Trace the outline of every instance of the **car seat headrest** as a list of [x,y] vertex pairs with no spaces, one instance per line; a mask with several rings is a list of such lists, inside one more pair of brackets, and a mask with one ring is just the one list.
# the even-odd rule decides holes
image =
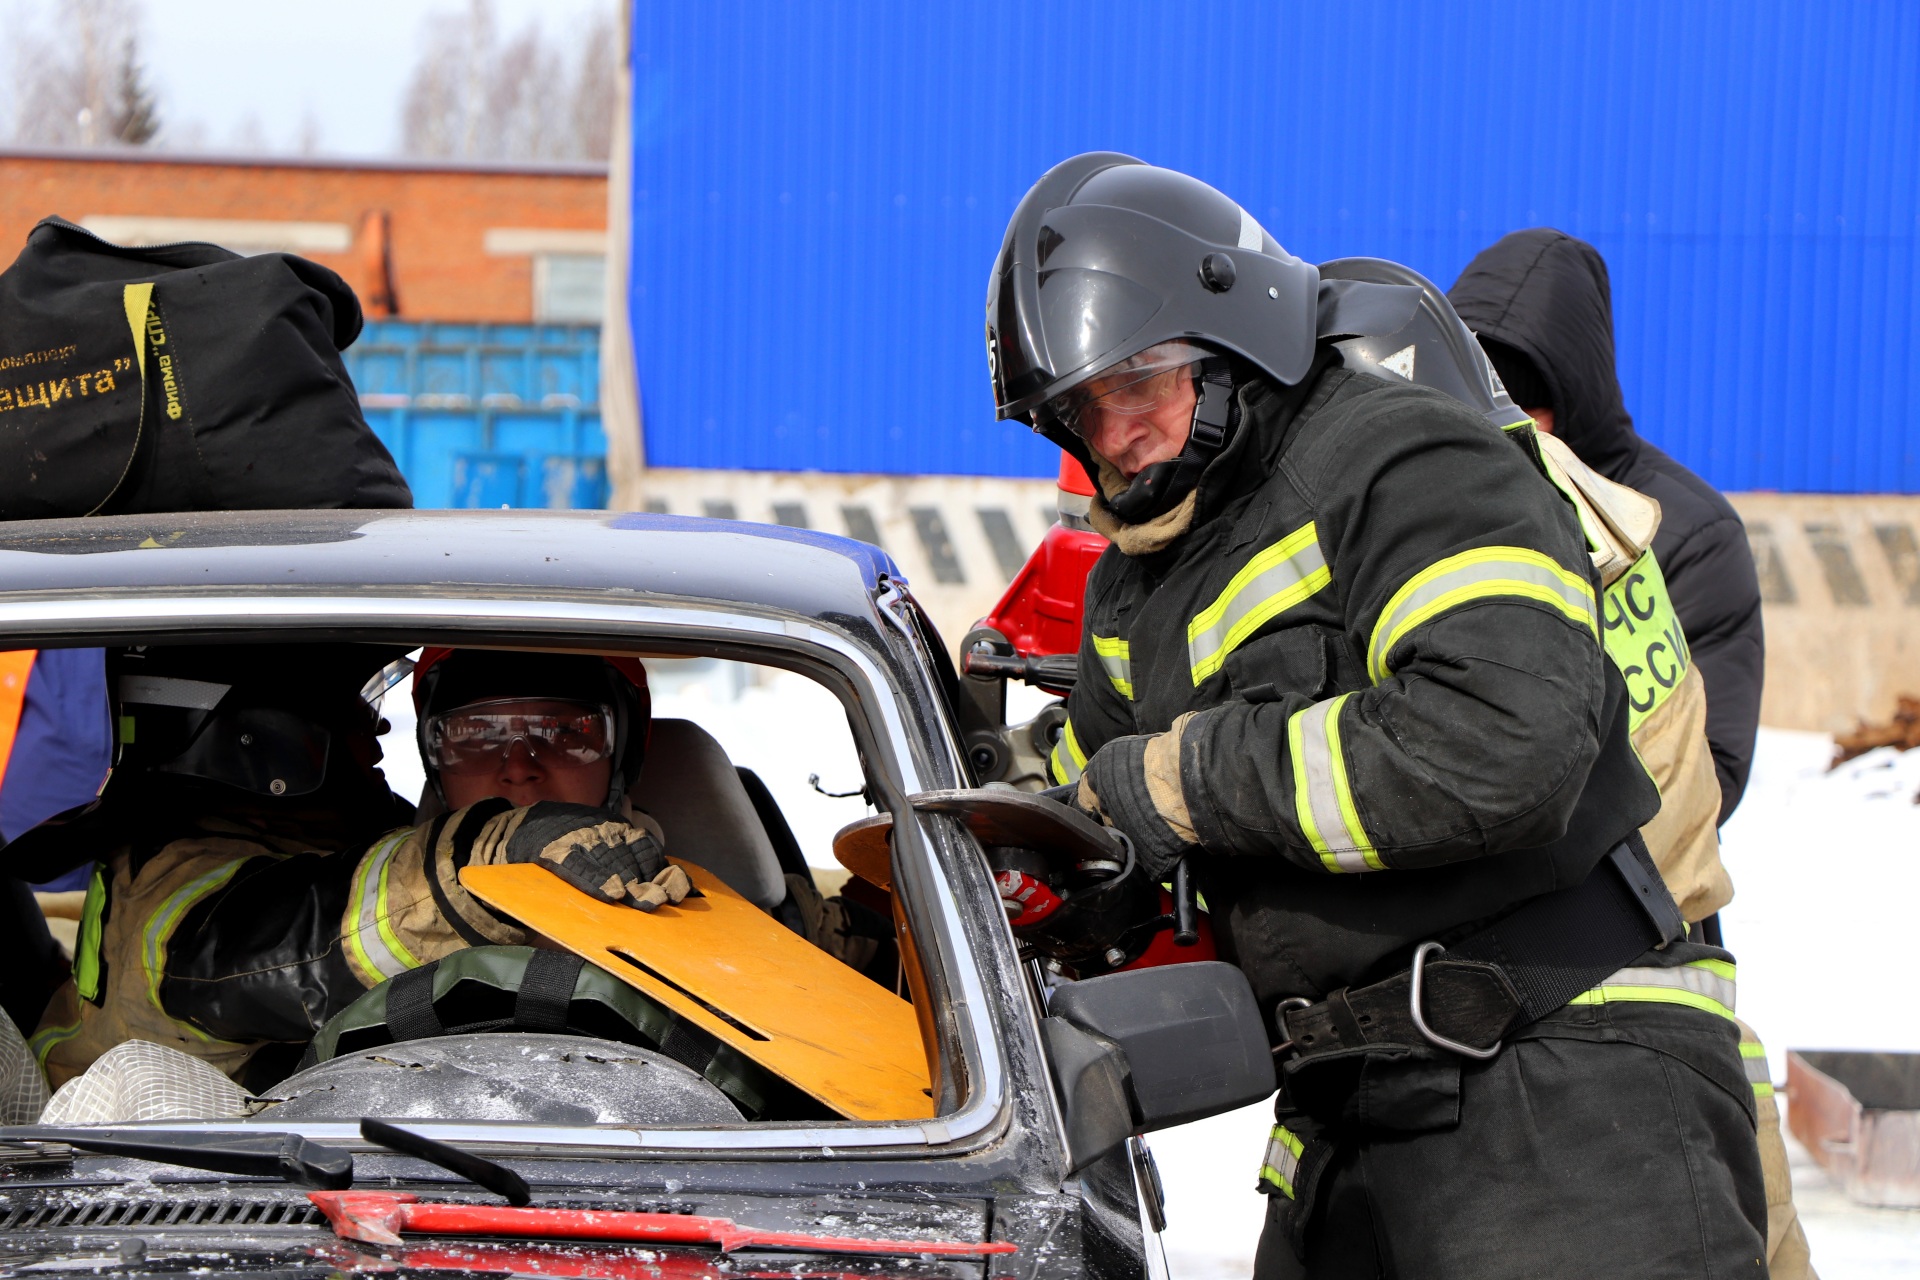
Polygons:
[[756,905],[770,911],[786,898],[788,889],[776,853],[750,797],[726,751],[705,729],[688,720],[655,718],[642,772],[628,795],[630,802],[659,822],[665,834],[667,853],[705,868]]

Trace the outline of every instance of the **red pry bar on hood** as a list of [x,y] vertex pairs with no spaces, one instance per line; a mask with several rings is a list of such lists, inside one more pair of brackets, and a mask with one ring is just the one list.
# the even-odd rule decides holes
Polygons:
[[904,1241],[745,1229],[729,1219],[665,1213],[560,1209],[420,1201],[416,1196],[397,1192],[315,1191],[307,1193],[342,1238],[384,1245],[401,1245],[401,1233],[608,1241],[668,1245],[714,1245],[724,1253],[743,1248],[785,1249],[827,1253],[909,1256],[927,1255],[969,1258],[1016,1252],[1012,1242]]

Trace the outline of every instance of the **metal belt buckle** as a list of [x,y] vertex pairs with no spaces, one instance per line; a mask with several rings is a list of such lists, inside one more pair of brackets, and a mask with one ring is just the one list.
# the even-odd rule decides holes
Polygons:
[[1429,941],[1419,945],[1414,955],[1411,968],[1410,1013],[1415,1028],[1427,1041],[1439,1048],[1477,1060],[1489,1060],[1496,1056],[1502,1048],[1502,1041],[1498,1039],[1488,1048],[1478,1048],[1452,1040],[1437,1033],[1426,1024],[1423,1012],[1423,978],[1426,959],[1430,954],[1446,950],[1440,944]]
[[1311,1007],[1312,1001],[1302,997],[1289,997],[1279,1002],[1275,1011],[1276,1028],[1282,1036],[1287,1038],[1272,1050],[1273,1055],[1277,1057],[1293,1047],[1295,1042],[1287,1025],[1286,1014],[1289,1009],[1302,1009]]

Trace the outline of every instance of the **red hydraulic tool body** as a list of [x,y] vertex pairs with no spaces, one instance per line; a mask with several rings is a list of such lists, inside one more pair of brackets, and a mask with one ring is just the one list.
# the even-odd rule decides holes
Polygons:
[[[1057,484],[1061,520],[1050,528],[989,615],[976,624],[962,662],[967,674],[1021,678],[1051,692],[1065,694],[1070,688],[1082,637],[1086,584],[1094,564],[1110,542],[1086,525],[1086,514],[1096,489],[1076,459],[1063,452]],[[1210,922],[1204,913],[1197,915],[1198,940],[1181,946],[1170,929],[1158,933],[1143,954],[1120,968],[1127,970],[1218,958]],[[1012,654],[975,653],[972,642],[983,634],[1005,642]],[[1161,890],[1163,914],[1174,915],[1173,896]]]

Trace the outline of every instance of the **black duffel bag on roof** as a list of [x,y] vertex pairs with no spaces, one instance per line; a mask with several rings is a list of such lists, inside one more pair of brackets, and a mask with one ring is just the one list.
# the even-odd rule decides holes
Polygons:
[[392,458],[367,424],[339,352],[359,335],[363,318],[353,290],[333,271],[288,253],[243,256],[210,244],[188,243],[132,248],[113,245],[62,219],[49,217],[35,227],[18,259],[0,276],[0,520],[106,514],[282,508],[406,508],[413,497]]

